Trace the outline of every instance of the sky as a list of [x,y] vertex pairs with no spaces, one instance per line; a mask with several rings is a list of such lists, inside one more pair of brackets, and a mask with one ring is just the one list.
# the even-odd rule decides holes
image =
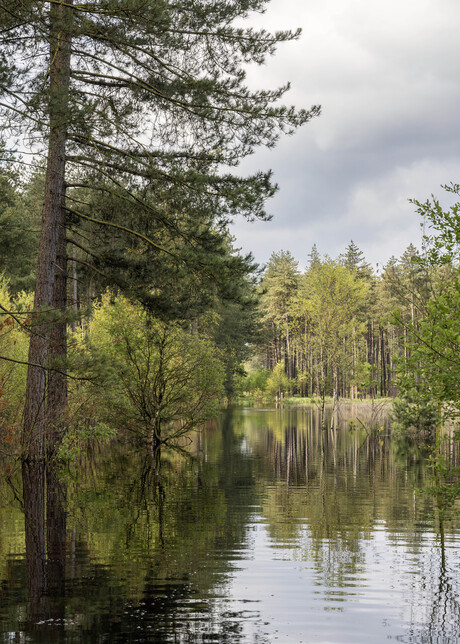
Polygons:
[[322,115],[304,126],[292,136],[283,138],[273,150],[260,149],[240,165],[239,172],[245,174],[260,169],[272,168],[280,192],[266,204],[273,217],[272,221],[249,223],[239,219],[232,227],[236,247],[253,254],[257,262],[264,264],[273,252],[289,250],[303,270],[314,242],[321,255],[338,256],[353,239],[369,263],[382,266],[393,256],[399,257],[411,242],[417,246],[421,244],[420,218],[409,198],[425,201],[433,193],[447,205],[451,202],[440,185],[460,181],[460,2],[456,0],[316,0],[271,0],[265,13],[251,23],[271,30],[303,28],[299,41],[281,44],[276,55],[262,67],[254,66],[247,71],[250,87],[274,87],[290,81],[292,86],[283,103],[309,108],[313,104],[322,105]]

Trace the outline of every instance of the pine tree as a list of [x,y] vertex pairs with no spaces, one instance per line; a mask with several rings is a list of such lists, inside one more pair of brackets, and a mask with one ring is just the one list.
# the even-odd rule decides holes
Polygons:
[[345,253],[343,257],[344,265],[350,268],[357,268],[364,260],[364,255],[362,251],[358,247],[353,240],[351,240],[345,251]]
[[[90,3],[3,0],[1,9],[0,86],[2,116],[14,133],[24,130],[35,154],[46,156],[43,217],[38,256],[34,309],[64,309],[62,297],[55,294],[55,273],[65,274],[66,226],[84,223],[99,232],[103,227],[126,233],[159,252],[171,256],[172,251],[138,230],[139,217],[131,217],[133,211],[140,212],[162,231],[174,231],[174,239],[182,238],[190,256],[199,245],[200,230],[183,231],[177,223],[185,213],[206,212],[204,227],[209,228],[211,214],[216,225],[223,226],[236,214],[265,219],[264,201],[276,191],[268,171],[244,178],[222,168],[235,166],[258,145],[273,146],[282,132],[289,133],[319,113],[317,106],[308,111],[278,105],[289,85],[272,90],[250,91],[245,85],[244,66],[249,63],[263,64],[279,43],[296,38],[300,32],[269,32],[233,26],[252,11],[264,11],[267,0],[231,0],[227,2],[195,0],[100,0]],[[46,367],[55,347],[60,356],[65,352],[63,333],[50,344],[50,326],[42,320],[31,337],[23,451],[36,458],[44,454]],[[87,194],[109,194],[124,218],[124,225],[111,220],[110,213],[103,217],[92,216],[90,196],[81,201],[77,192],[83,188]],[[56,409],[48,409],[48,423],[56,422]]]
[[314,243],[310,252],[308,256],[309,260],[309,262],[308,267],[311,268],[315,266],[318,266],[321,262],[321,258],[319,253],[317,247],[316,243]]

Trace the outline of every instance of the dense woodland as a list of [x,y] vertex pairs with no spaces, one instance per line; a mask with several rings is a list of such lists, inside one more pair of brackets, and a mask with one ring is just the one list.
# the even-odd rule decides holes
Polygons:
[[[265,201],[277,191],[269,170],[242,177],[234,168],[258,146],[273,146],[281,135],[289,134],[321,112],[318,106],[303,110],[281,103],[289,85],[255,91],[246,85],[246,65],[263,65],[280,44],[298,38],[300,31],[269,32],[241,26],[251,13],[264,12],[267,0],[233,0],[229,2],[117,0],[103,0],[94,3],[14,1],[6,0],[0,6],[0,114],[5,142],[2,154],[4,231],[11,245],[1,244],[11,294],[32,277],[34,292],[31,317],[17,303],[6,303],[4,324],[11,328],[13,323],[28,333],[27,373],[20,454],[27,460],[50,459],[69,427],[74,387],[99,383],[99,391],[108,389],[107,374],[116,370],[113,359],[108,365],[88,347],[69,348],[67,334],[69,324],[87,330],[91,325],[92,306],[108,288],[110,301],[130,302],[144,324],[142,337],[129,338],[123,333],[106,343],[112,349],[122,345],[136,381],[126,377],[122,397],[142,422],[151,444],[161,442],[159,426],[183,422],[182,400],[190,383],[177,375],[182,331],[208,343],[219,332],[214,320],[234,315],[244,323],[247,294],[246,282],[252,280],[252,259],[233,252],[226,228],[235,216],[266,219]],[[225,369],[229,375],[240,356],[230,345],[226,350]],[[201,381],[190,411],[194,423],[204,405],[200,397]],[[14,224],[8,216],[24,201]],[[175,392],[165,395],[170,382],[176,382]],[[229,342],[227,333],[220,333],[222,346]],[[139,365],[139,357],[147,352],[146,364]],[[17,182],[12,176],[18,169],[22,177]],[[184,368],[193,380],[196,370]],[[77,356],[79,365],[69,363]],[[152,395],[159,403],[151,406]]]
[[[73,244],[67,271],[67,357],[53,366],[58,374],[67,373],[70,402],[65,412],[66,433],[60,439],[62,455],[82,436],[115,436],[120,430],[153,443],[179,436],[201,425],[224,403],[246,395],[271,401],[296,397],[318,399],[397,397],[395,406],[401,425],[426,437],[435,433],[440,408],[452,420],[458,411],[458,269],[455,238],[446,222],[448,212],[435,222],[433,204],[415,204],[428,224],[439,227],[435,235],[425,237],[421,251],[411,244],[400,258],[392,257],[380,270],[373,268],[352,240],[337,259],[321,256],[315,244],[307,256],[304,272],[289,251],[274,252],[265,268],[256,266],[249,257],[243,258],[233,249],[229,233],[222,233],[221,254],[233,263],[228,275],[212,283],[205,274],[182,276],[179,301],[173,302],[178,290],[172,287],[165,292],[164,302],[181,310],[181,315],[155,311],[116,282],[109,285],[96,256]],[[19,441],[25,389],[29,337],[34,328],[33,299],[40,210],[44,179],[38,170],[25,182],[12,163],[2,175],[1,278],[1,409],[3,439],[15,443]],[[114,247],[123,240],[123,234],[110,233]],[[200,281],[200,292],[194,292],[193,280]]]
[[[396,468],[390,487],[384,482],[383,453],[408,442],[413,456],[431,449],[431,488],[440,515],[460,497],[457,426],[460,413],[460,185],[445,186],[452,205],[444,210],[436,200],[412,203],[426,233],[423,238],[377,271],[353,241],[344,240],[343,253],[334,259],[306,247],[302,266],[285,250],[274,252],[265,267],[235,248],[229,225],[237,218],[268,220],[270,199],[278,189],[269,169],[243,175],[238,165],[258,148],[271,148],[321,114],[319,105],[304,108],[285,104],[290,84],[258,89],[247,78],[248,69],[267,64],[278,48],[300,37],[300,30],[271,32],[254,27],[268,0],[0,0],[0,471],[24,520],[20,546],[0,573],[14,582],[2,583],[7,603],[21,584],[28,587],[28,608],[22,598],[17,611],[21,630],[28,621],[42,642],[47,628],[74,629],[73,613],[86,614],[71,584],[98,606],[86,583],[94,573],[75,573],[75,553],[93,561],[96,579],[120,562],[131,569],[103,592],[115,630],[121,622],[113,611],[119,590],[130,576],[138,590],[160,578],[155,605],[163,620],[153,622],[162,639],[167,586],[184,609],[195,637],[199,600],[191,580],[210,570],[221,600],[225,581],[208,568],[211,550],[220,552],[217,570],[223,570],[226,546],[252,541],[240,494],[248,493],[253,517],[257,484],[248,460],[225,420],[216,433],[211,425],[219,410],[240,400],[307,404],[320,420],[310,435],[291,426],[267,427],[265,445],[256,441],[254,467],[276,471],[281,485],[261,482],[269,510],[300,508],[304,517],[321,512],[311,523],[313,539],[328,537],[327,568],[333,561],[331,534],[345,535],[337,507],[355,512],[354,496],[362,489],[372,495],[361,530],[369,544],[368,509],[376,523],[375,492],[386,487],[392,502],[382,516],[393,516],[393,484],[400,490]],[[338,433],[338,400],[370,399],[370,418],[392,398],[396,442],[382,425],[352,423]],[[194,443],[189,434],[208,423],[217,458],[209,469],[199,431]],[[318,480],[317,493],[287,494],[290,480]],[[106,492],[94,491],[91,471],[110,471]],[[57,620],[49,619],[48,599],[58,598]],[[99,530],[106,523],[117,524],[112,541]],[[135,485],[122,484],[113,463],[130,476]],[[170,605],[175,625],[182,621],[177,602]],[[182,586],[194,599],[189,605],[175,591]],[[223,642],[234,636],[222,620]],[[27,582],[15,573],[17,562],[27,573]],[[76,530],[81,516],[90,532]],[[329,396],[336,413],[324,413]],[[91,556],[102,542],[103,559]],[[324,447],[332,436],[330,463]],[[139,612],[132,632],[140,635]],[[245,609],[234,618],[257,612]]]
[[262,390],[280,399],[287,394],[318,397],[324,402],[327,395],[335,401],[342,397],[361,398],[394,397],[393,413],[396,429],[422,439],[439,438],[439,429],[444,422],[457,422],[460,409],[460,326],[459,251],[460,229],[458,196],[460,186],[450,185],[443,187],[454,202],[446,212],[435,199],[424,202],[414,201],[414,216],[420,216],[424,232],[420,250],[411,244],[400,258],[392,257],[379,271],[370,266],[357,246],[352,241],[338,258],[321,257],[315,245],[309,254],[306,270],[302,272],[289,252],[283,251],[272,255],[262,276],[259,312],[264,338],[259,348],[252,375],[241,383],[250,391]]
[[[223,401],[245,393],[279,399],[288,395],[337,399],[398,396],[397,411],[403,425],[431,433],[443,418],[455,419],[459,408],[458,349],[459,292],[458,277],[459,216],[456,204],[444,213],[437,202],[414,203],[428,232],[419,251],[412,244],[400,258],[392,258],[378,271],[369,265],[359,248],[351,241],[334,260],[306,248],[304,271],[287,250],[274,253],[264,268],[234,249],[228,225],[236,217],[267,219],[266,202],[277,190],[269,171],[241,177],[236,166],[258,146],[271,147],[321,112],[317,105],[307,110],[281,104],[289,85],[255,91],[246,85],[246,65],[264,65],[279,45],[299,37],[299,31],[268,32],[240,26],[251,13],[265,11],[266,0],[232,0],[228,2],[112,0],[84,4],[4,0],[0,16],[0,116],[4,125],[0,173],[0,263],[1,277],[0,390],[1,432],[25,461],[51,459],[83,435],[110,435],[129,431],[152,447],[201,425]],[[455,202],[460,189],[454,185],[447,188]]]
[[280,374],[280,392],[341,398],[393,397],[398,393],[397,374],[409,368],[409,334],[426,316],[429,303],[438,297],[452,280],[455,272],[451,263],[428,267],[416,247],[411,244],[400,258],[392,257],[380,271],[372,268],[352,240],[342,255],[335,259],[321,257],[315,245],[309,255],[307,266],[303,273],[289,251],[273,253],[262,276],[259,312],[265,338],[258,352],[258,360],[267,372]]

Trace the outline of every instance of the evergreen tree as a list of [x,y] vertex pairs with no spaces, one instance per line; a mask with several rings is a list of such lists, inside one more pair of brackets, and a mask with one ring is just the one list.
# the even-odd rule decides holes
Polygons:
[[341,257],[343,264],[348,268],[355,271],[360,278],[369,280],[373,274],[372,266],[366,262],[364,254],[358,247],[352,239]]
[[0,273],[4,273],[7,278],[10,292],[15,294],[23,290],[31,291],[35,281],[35,267],[37,259],[37,243],[40,226],[40,214],[42,195],[42,177],[34,174],[25,186],[21,186],[18,175],[12,168],[5,167],[0,175]]
[[363,253],[354,242],[355,241],[351,240],[344,253],[343,258],[344,265],[351,269],[353,268],[357,268],[360,264],[364,262],[364,255]]
[[[246,88],[244,66],[249,63],[263,64],[279,43],[298,37],[298,32],[261,32],[233,25],[253,11],[264,11],[266,0],[201,1],[197,0],[101,0],[91,3],[4,0],[1,10],[0,83],[2,117],[14,128],[23,128],[36,153],[46,155],[43,217],[36,274],[35,309],[64,309],[66,305],[61,282],[66,274],[66,225],[83,221],[98,230],[103,226],[128,233],[157,251],[171,256],[173,252],[137,229],[138,217],[132,218],[132,211],[141,212],[159,227],[185,239],[190,256],[199,245],[199,232],[194,228],[188,236],[176,223],[186,213],[206,212],[206,228],[212,216],[220,226],[237,214],[265,218],[264,202],[275,190],[268,171],[245,178],[222,169],[235,165],[258,145],[273,146],[281,133],[289,133],[319,112],[317,106],[308,111],[278,105],[288,86],[272,90],[252,91]],[[51,345],[49,325],[43,323],[30,338],[29,370],[24,431],[24,451],[35,457],[44,454],[46,366],[50,357],[65,354],[65,327],[55,331]],[[83,201],[73,192],[83,187],[92,194],[110,194],[124,218],[124,224],[93,216],[88,197]],[[48,423],[56,423],[56,405],[48,405]]]
[[308,267],[311,268],[316,266],[320,264],[321,262],[321,258],[317,248],[317,246],[315,242],[312,247],[311,251],[308,256],[309,260],[309,262]]

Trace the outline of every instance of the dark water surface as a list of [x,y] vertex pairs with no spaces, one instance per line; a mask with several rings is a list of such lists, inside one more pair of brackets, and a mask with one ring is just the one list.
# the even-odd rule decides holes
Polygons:
[[460,529],[458,523],[439,525],[429,498],[415,495],[414,489],[425,484],[429,473],[421,462],[389,440],[384,430],[373,440],[362,430],[320,431],[315,410],[292,411],[241,409],[226,413],[188,448],[189,457],[176,452],[163,453],[160,472],[142,451],[120,445],[95,456],[64,477],[48,473],[47,492],[42,487],[42,472],[29,468],[14,474],[11,485],[0,483],[0,642],[72,642],[283,643],[362,644],[386,642],[451,644],[460,641]]

